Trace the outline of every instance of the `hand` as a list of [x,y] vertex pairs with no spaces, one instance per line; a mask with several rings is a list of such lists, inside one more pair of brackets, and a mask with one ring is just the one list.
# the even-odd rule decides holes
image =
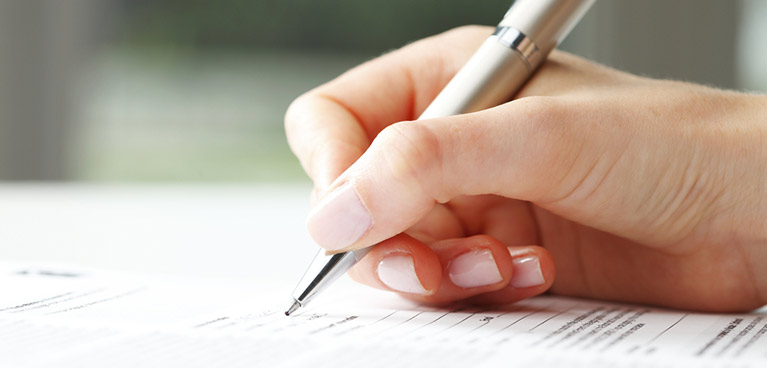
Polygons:
[[332,252],[377,245],[350,273],[357,280],[429,304],[464,299],[476,303],[507,304],[548,290],[560,294],[710,311],[747,310],[767,303],[767,98],[684,83],[640,78],[555,51],[513,101],[484,111],[446,118],[413,121],[492,30],[485,27],[464,27],[420,41],[366,63],[298,98],[287,111],[286,128],[290,145],[313,180],[318,201],[308,218],[308,229],[317,244]]

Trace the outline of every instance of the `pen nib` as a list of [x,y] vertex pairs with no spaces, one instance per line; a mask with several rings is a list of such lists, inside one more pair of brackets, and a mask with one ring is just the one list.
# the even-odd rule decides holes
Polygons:
[[292,314],[294,312],[301,306],[299,302],[298,301],[294,299],[293,302],[289,308],[285,311],[285,315],[288,316]]

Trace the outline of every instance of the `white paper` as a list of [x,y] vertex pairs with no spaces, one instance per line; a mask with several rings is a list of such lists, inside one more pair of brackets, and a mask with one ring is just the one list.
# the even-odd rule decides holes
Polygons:
[[345,279],[305,309],[290,317],[283,316],[289,287],[283,284],[126,275],[23,265],[0,266],[0,367],[136,367],[140,366],[187,367],[306,367],[381,367],[422,365],[448,367],[466,367],[534,364],[538,367],[557,366],[664,366],[671,365],[763,367],[767,364],[767,315],[762,313],[740,314],[704,314],[551,296],[536,297],[504,308],[480,309],[457,306],[437,308],[416,305],[386,293],[359,286]]

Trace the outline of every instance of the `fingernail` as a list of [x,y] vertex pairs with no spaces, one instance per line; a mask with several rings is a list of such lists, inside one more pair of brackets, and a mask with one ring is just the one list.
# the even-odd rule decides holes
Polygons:
[[463,288],[472,288],[494,284],[502,281],[502,277],[490,250],[478,250],[465,253],[452,260],[449,266],[449,276],[452,282],[456,285]]
[[428,292],[422,285],[416,274],[413,259],[410,255],[389,255],[381,260],[377,267],[378,277],[385,285],[394,290],[402,292],[420,294],[427,294]]
[[518,258],[513,260],[513,276],[511,281],[511,285],[516,288],[524,288],[542,285],[545,281],[541,270],[539,258],[536,256],[528,256],[526,257]]
[[345,184],[329,194],[311,211],[307,220],[308,232],[316,243],[328,251],[333,251],[345,248],[357,241],[372,225],[372,220],[368,211],[362,203],[352,185]]

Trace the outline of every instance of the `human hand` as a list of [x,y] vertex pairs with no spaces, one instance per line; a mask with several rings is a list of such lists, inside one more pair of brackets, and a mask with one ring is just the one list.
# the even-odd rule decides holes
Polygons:
[[767,98],[719,90],[691,84],[642,78],[611,69],[556,51],[512,101],[486,111],[413,122],[492,30],[485,27],[463,27],[415,43],[364,64],[296,99],[285,116],[289,144],[314,182],[317,202],[306,224],[317,244],[332,252],[376,245],[350,273],[357,280],[422,302],[439,303],[465,299],[472,303],[507,304],[543,292],[711,311],[743,310],[767,304]]

